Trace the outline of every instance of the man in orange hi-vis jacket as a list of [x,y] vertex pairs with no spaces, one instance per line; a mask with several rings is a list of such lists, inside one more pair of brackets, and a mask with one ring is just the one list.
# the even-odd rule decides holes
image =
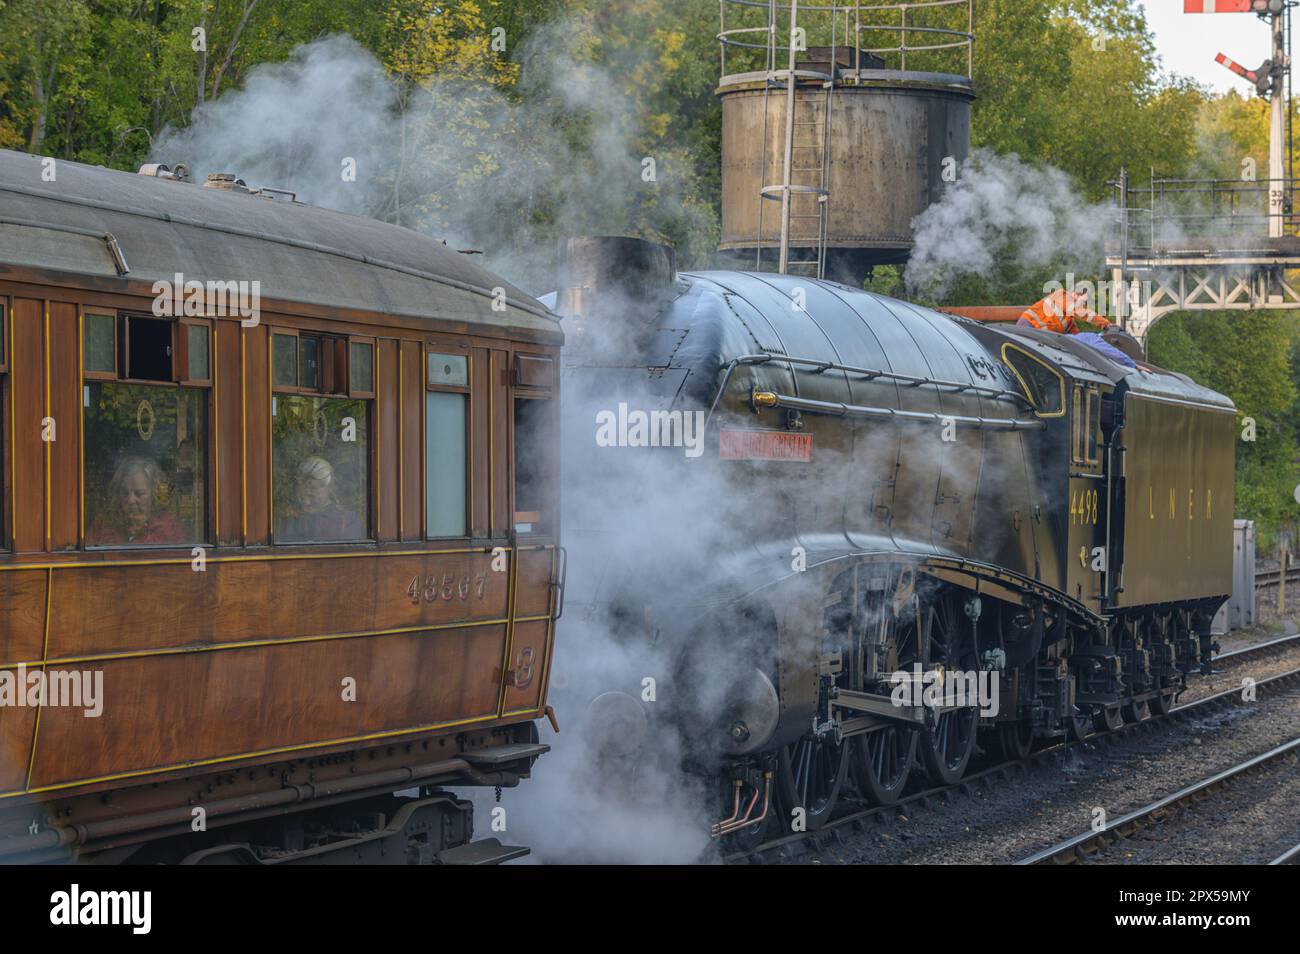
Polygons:
[[1078,334],[1080,330],[1078,323],[1079,319],[1104,330],[1110,323],[1105,319],[1093,313],[1088,306],[1088,294],[1084,292],[1061,289],[1047,296],[1033,305],[1022,314],[1017,324],[1026,325],[1042,330],[1065,334]]

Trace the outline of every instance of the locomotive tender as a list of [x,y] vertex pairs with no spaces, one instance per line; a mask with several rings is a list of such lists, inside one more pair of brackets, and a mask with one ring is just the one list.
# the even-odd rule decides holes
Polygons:
[[[1025,756],[1036,739],[1074,736],[1167,711],[1191,670],[1210,664],[1210,619],[1231,591],[1235,410],[1228,398],[1146,363],[1129,370],[1076,338],[1017,327],[989,326],[834,283],[791,275],[723,271],[676,275],[669,249],[632,239],[592,238],[568,242],[555,309],[565,316],[565,421],[591,421],[591,412],[620,405],[699,414],[706,419],[704,454],[592,450],[590,430],[566,436],[566,462],[583,442],[591,476],[583,494],[566,491],[566,538],[574,556],[570,611],[631,640],[654,643],[671,675],[663,704],[689,740],[687,760],[720,777],[724,817],[713,834],[755,839],[774,815],[801,815],[810,828],[826,821],[848,779],[878,804],[897,799],[916,763],[941,783],[961,778],[981,736],[1010,757]],[[996,705],[906,703],[913,684],[978,684],[996,683]],[[618,707],[606,693],[592,711],[597,721],[631,733],[646,722],[631,695]],[[653,547],[638,544],[619,556],[609,545],[621,535],[668,544],[674,555],[651,565]]]
[[444,793],[443,786],[517,784],[543,752],[534,721],[547,713],[547,681],[563,574],[558,532],[558,321],[535,301],[436,240],[399,228],[302,204],[283,193],[253,192],[228,174],[194,185],[155,165],[134,175],[0,150],[0,682],[23,689],[0,704],[0,860],[483,862],[522,853],[492,840],[472,843],[471,803]]

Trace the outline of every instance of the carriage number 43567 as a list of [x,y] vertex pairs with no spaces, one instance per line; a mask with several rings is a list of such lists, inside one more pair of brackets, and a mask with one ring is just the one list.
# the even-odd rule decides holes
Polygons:
[[413,605],[419,605],[422,599],[427,603],[434,603],[440,598],[446,602],[457,598],[463,601],[468,600],[472,592],[480,600],[484,598],[486,577],[483,573],[473,576],[463,575],[458,579],[454,574],[448,573],[443,576],[440,583],[437,575],[426,577],[422,581],[420,576],[413,577],[406,591]]

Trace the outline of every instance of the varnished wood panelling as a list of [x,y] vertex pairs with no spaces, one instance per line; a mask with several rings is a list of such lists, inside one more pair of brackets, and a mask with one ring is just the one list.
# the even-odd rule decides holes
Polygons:
[[268,328],[265,324],[243,329],[244,339],[246,406],[246,459],[248,464],[247,475],[247,545],[265,545],[270,539],[270,509],[268,505],[271,489],[269,485],[270,450],[270,393],[268,355]]
[[[20,790],[24,787],[30,759],[31,748],[37,708],[25,705],[0,705],[0,792]],[[19,674],[17,670],[0,671],[0,678],[9,677],[17,683]]]
[[[189,565],[150,567],[147,584],[141,584],[143,570],[127,567],[56,569],[49,652],[51,659],[103,653],[151,650],[216,643],[365,632],[441,624],[470,619],[503,619],[506,612],[508,573],[492,572],[489,553],[380,557],[369,555],[341,559],[209,562],[205,572],[194,572]],[[418,579],[415,603],[410,590]]]
[[552,550],[525,550],[520,553],[520,568],[516,600],[516,617],[526,617],[546,614],[549,608]]
[[80,482],[81,472],[80,415],[83,396],[81,380],[77,305],[52,301],[49,305],[50,324],[49,359],[50,380],[49,385],[50,415],[57,424],[57,439],[50,446],[50,475],[52,502],[50,526],[52,550],[72,550],[80,546],[81,502]]
[[513,671],[513,685],[507,687],[505,699],[505,713],[537,708],[540,704],[543,681],[543,672],[548,646],[548,621],[538,621],[515,625],[509,668]]
[[46,449],[41,437],[42,420],[46,415],[44,335],[44,302],[20,298],[15,300],[12,328],[12,359],[9,372],[13,410],[13,429],[11,454],[7,462],[12,468],[15,500],[13,536],[16,553],[45,550],[46,497],[45,492]]
[[402,498],[402,540],[417,540],[423,537],[423,424],[423,411],[424,399],[422,345],[417,341],[404,341],[401,346],[402,364],[401,385],[403,389],[401,433]]
[[41,569],[0,573],[0,663],[27,661],[41,658],[47,595],[46,591],[48,571]]
[[217,321],[216,326],[217,409],[216,420],[218,429],[216,454],[219,466],[218,489],[219,542],[224,545],[239,545],[242,540],[243,510],[243,448],[241,438],[245,409],[241,395],[243,384],[239,323],[232,321]]
[[[165,657],[124,659],[95,664],[103,669],[103,715],[88,719],[80,709],[48,708],[43,712],[31,786],[37,787],[251,753],[493,715],[497,700],[496,670],[505,636],[501,626]],[[356,701],[344,700],[344,679],[355,680]]]
[[513,409],[507,382],[508,366],[508,353],[494,350],[490,352],[488,381],[490,390],[490,430],[492,442],[491,455],[491,534],[495,539],[507,536],[512,530],[509,495],[510,491],[510,434],[513,423]]
[[489,535],[489,496],[487,492],[489,468],[488,411],[488,353],[485,349],[475,348],[472,355],[471,378],[472,391],[470,401],[471,428],[470,432],[471,470],[472,533],[475,538],[482,538]]
[[384,338],[378,342],[379,366],[379,377],[376,383],[377,453],[378,474],[375,483],[378,496],[378,540],[391,541],[398,539],[398,510],[399,482],[398,459],[399,393],[397,365],[398,357],[398,341]]

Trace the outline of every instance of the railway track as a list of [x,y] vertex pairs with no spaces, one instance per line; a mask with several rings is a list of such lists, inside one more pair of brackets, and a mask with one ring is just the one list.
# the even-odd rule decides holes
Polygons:
[[1271,865],[1295,865],[1300,864],[1300,844],[1297,845],[1280,855],[1269,863]]
[[[1058,758],[1072,749],[1091,744],[1112,742],[1217,709],[1232,707],[1242,703],[1240,687],[1234,687],[1175,707],[1166,715],[1126,724],[1115,730],[1090,736],[1082,740],[1057,742],[1031,753],[1026,759],[999,763],[979,770],[951,785],[930,787],[904,796],[892,805],[852,807],[813,831],[793,833],[724,855],[722,860],[728,864],[798,862],[832,840],[843,841],[846,834],[865,831],[871,824],[885,824],[911,813],[912,809],[950,803],[974,793],[977,787],[990,788],[1015,776],[1023,776],[1036,766]],[[1271,653],[1300,641],[1299,633],[1222,654],[1215,661],[1233,660],[1239,662],[1249,657]],[[1300,667],[1255,683],[1257,697],[1300,685]]]
[[[1164,821],[1187,807],[1212,796],[1242,778],[1300,753],[1300,738],[1297,738],[1156,800],[1143,807],[1107,823],[1102,829],[1079,834],[1018,861],[1017,865],[1068,864],[1086,861],[1097,856],[1113,845]],[[1299,845],[1271,863],[1294,863],[1296,855],[1300,850]]]
[[1213,660],[1216,665],[1230,661],[1235,663],[1252,657],[1267,655],[1284,650],[1300,644],[1300,632],[1281,636],[1262,642],[1249,645],[1216,655]]

